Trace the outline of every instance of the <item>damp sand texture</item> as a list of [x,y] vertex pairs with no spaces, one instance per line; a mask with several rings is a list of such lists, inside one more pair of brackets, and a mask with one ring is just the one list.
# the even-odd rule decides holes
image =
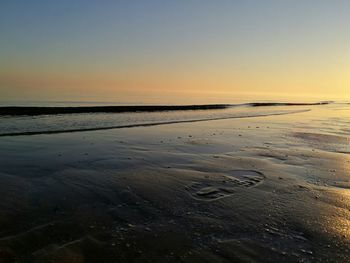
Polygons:
[[293,111],[293,114],[278,115],[266,114],[252,117],[252,111],[241,117],[131,128],[30,135],[4,136],[0,137],[0,262],[350,262],[350,188],[349,105],[328,104],[324,105],[279,105],[278,111]]

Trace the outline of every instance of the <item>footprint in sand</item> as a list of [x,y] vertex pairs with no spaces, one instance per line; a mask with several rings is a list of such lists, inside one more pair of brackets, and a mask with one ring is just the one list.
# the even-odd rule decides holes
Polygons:
[[260,172],[251,170],[233,170],[226,174],[223,174],[218,177],[213,178],[209,178],[205,181],[193,183],[188,189],[191,195],[196,199],[201,200],[205,200],[209,201],[214,200],[232,195],[237,187],[242,187],[247,188],[254,187],[263,182],[265,178],[264,174]]

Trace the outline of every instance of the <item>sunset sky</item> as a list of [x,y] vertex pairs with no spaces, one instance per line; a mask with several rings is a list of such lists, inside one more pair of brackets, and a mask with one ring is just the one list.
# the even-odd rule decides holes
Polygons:
[[251,96],[257,98],[290,96],[350,99],[350,1],[344,0],[243,0],[239,1],[229,0],[106,0],[102,1],[80,0],[41,1],[36,0],[0,0],[0,100],[75,100],[118,101],[165,100],[187,97],[229,98],[239,96]]

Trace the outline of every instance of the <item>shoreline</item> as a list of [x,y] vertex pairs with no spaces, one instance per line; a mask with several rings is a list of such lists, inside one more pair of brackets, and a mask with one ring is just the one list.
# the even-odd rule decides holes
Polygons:
[[68,133],[83,132],[103,130],[120,129],[128,128],[145,127],[164,125],[184,123],[191,123],[208,121],[225,120],[231,119],[250,118],[254,118],[270,116],[286,115],[293,114],[301,113],[310,111],[310,109],[303,110],[283,112],[272,113],[257,115],[259,114],[244,116],[221,117],[215,118],[196,119],[188,120],[166,121],[163,122],[143,123],[138,124],[124,125],[117,126],[101,127],[92,128],[74,129],[61,130],[45,131],[22,132],[8,133],[0,134],[0,137],[19,136],[26,136],[46,134],[53,134]]

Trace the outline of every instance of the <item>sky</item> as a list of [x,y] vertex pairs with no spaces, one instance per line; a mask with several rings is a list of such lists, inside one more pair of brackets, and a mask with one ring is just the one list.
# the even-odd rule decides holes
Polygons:
[[129,102],[136,101],[155,101],[162,102],[200,99],[211,101],[248,96],[254,99],[280,97],[318,98],[331,99],[335,98],[350,99],[350,1],[346,0],[184,0],[46,0],[0,0],[0,100],[111,101]]

